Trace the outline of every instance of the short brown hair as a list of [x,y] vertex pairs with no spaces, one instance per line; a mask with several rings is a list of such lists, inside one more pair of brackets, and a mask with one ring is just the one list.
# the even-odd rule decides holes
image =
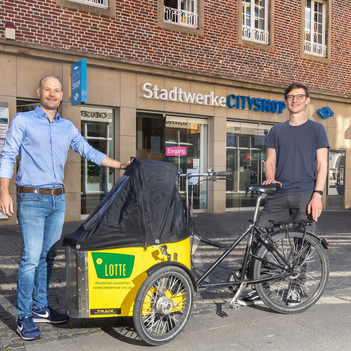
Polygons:
[[301,88],[305,90],[306,99],[310,97],[310,91],[308,87],[304,84],[300,82],[295,82],[286,88],[284,95],[285,101],[287,98],[287,96],[292,90]]

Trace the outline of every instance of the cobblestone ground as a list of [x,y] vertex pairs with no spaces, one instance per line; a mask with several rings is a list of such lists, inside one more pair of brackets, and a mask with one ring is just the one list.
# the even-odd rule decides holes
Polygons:
[[[333,292],[351,287],[351,212],[343,212],[325,211],[322,219],[317,223],[316,230],[316,235],[322,238],[326,238],[330,244],[327,252],[330,266],[330,273],[328,283],[324,295],[328,295],[333,296]],[[197,219],[198,223],[201,219],[201,230],[197,230],[201,236],[227,245],[231,243],[247,228],[248,222],[252,216],[252,213],[244,212],[241,216],[239,223],[232,221],[229,213],[223,214],[209,215]],[[211,312],[229,308],[228,303],[234,295],[226,288],[213,288],[201,291],[196,295],[196,307],[206,307],[205,311]],[[246,241],[244,240],[238,247],[235,252],[231,253],[207,279],[208,282],[225,281],[232,270],[240,267],[245,248]],[[201,244],[193,257],[195,267],[201,267],[195,271],[197,276],[213,263],[215,254],[219,256],[224,251],[205,245]],[[199,308],[193,313],[203,313],[204,308]],[[217,224],[214,231],[214,221]]]
[[[45,343],[55,340],[61,340],[99,333],[116,333],[123,337],[139,339],[133,329],[130,318],[111,319],[71,319],[66,323],[56,326],[49,324],[39,324],[42,330],[43,339],[27,342],[23,341],[16,333],[16,277],[21,255],[21,240],[18,226],[0,227],[0,351],[13,349],[20,350],[26,350],[26,345],[32,345],[36,343]],[[327,250],[330,263],[330,276],[324,296],[334,296],[335,292],[351,286],[351,257],[350,253],[351,235],[351,211],[324,211],[323,216],[317,224],[316,233],[319,237],[327,238],[331,247]],[[225,244],[230,244],[247,226],[249,221],[252,217],[252,212],[235,212],[222,214],[201,214],[194,219],[196,231],[203,237]],[[233,295],[227,288],[213,288],[200,291],[195,295],[193,314],[224,314]],[[66,293],[65,288],[65,257],[63,248],[61,246],[56,259],[50,289],[50,306],[61,312],[65,312]],[[226,281],[229,274],[233,268],[239,268],[244,250],[243,245],[239,245],[238,250],[226,258],[205,281],[209,282]],[[193,259],[197,277],[209,266],[222,251],[212,247],[200,244]],[[78,227],[80,223],[65,224],[64,234],[71,232]]]

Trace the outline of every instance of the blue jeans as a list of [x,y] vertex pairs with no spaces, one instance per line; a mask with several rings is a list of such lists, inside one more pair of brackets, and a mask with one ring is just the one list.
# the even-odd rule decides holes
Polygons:
[[[48,290],[54,261],[61,236],[65,213],[65,199],[64,194],[54,196],[49,195],[26,193],[18,193],[17,206],[18,218],[23,244],[23,251],[17,277],[17,301],[18,319],[28,315],[32,315],[32,308],[41,308],[48,305]],[[34,292],[32,301],[33,288]]]

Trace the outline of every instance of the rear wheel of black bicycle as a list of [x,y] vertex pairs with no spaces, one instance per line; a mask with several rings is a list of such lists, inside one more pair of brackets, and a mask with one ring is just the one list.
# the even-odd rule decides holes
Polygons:
[[298,313],[306,310],[319,300],[325,289],[329,274],[329,263],[326,251],[318,239],[309,233],[295,232],[290,232],[289,235],[285,232],[279,232],[271,237],[277,253],[263,245],[258,249],[257,254],[262,260],[255,259],[253,269],[254,279],[274,278],[268,282],[260,283],[255,284],[257,292],[265,304],[272,309],[281,313]]

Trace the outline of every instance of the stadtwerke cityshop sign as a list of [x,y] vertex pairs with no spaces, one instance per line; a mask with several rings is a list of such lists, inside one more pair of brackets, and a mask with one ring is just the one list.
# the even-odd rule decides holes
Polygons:
[[161,89],[156,85],[147,82],[142,85],[142,91],[146,93],[141,96],[146,99],[151,99],[176,102],[196,104],[220,107],[236,108],[245,110],[247,108],[250,110],[265,112],[277,113],[280,114],[286,107],[284,101],[280,101],[253,97],[248,96],[231,94],[227,96],[218,96],[212,91],[207,94],[194,93],[182,91],[182,89],[175,86],[170,90],[165,89]]

